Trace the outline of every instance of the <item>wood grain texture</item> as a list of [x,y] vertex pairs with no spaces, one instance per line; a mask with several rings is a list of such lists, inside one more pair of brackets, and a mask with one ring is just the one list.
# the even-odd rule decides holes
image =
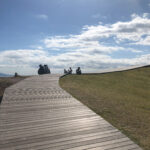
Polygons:
[[0,109],[0,149],[3,150],[44,150],[42,149],[57,150],[67,149],[74,150],[80,150],[84,149],[103,150],[109,149],[116,150],[127,150],[136,149],[140,150],[141,148],[137,145],[106,121],[84,105],[74,98],[69,94],[59,87],[59,75],[43,75],[39,76],[34,76],[26,79],[6,89]]

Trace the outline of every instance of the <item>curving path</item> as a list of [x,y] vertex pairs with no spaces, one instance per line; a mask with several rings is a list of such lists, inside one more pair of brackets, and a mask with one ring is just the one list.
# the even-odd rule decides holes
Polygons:
[[41,76],[34,76],[26,79],[6,89],[0,109],[0,150],[43,150],[47,149],[52,150],[64,150],[68,149],[73,150],[81,150],[85,149],[100,150],[140,150],[142,149],[132,142],[132,141],[111,125],[77,100],[60,88],[58,83],[59,79],[59,75],[43,75]]

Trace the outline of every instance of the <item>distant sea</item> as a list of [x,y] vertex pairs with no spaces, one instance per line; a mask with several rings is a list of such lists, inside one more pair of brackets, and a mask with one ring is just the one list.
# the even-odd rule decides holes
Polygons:
[[11,77],[13,75],[11,75],[0,73],[0,77]]

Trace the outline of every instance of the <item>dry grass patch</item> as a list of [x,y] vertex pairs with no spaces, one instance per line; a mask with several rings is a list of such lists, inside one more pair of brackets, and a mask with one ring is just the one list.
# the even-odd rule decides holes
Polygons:
[[85,75],[70,75],[60,79],[60,83],[61,87],[70,93],[79,100],[86,105],[95,111],[95,112],[103,117],[137,143],[146,150],[150,150],[150,67],[145,67],[137,69],[128,71],[109,73],[105,74]]

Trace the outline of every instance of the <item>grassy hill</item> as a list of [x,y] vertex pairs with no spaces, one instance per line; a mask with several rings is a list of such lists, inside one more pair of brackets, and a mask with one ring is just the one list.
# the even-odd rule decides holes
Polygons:
[[0,103],[1,103],[3,95],[5,88],[6,88],[22,80],[23,79],[27,78],[25,77],[19,76],[17,77],[0,77]]
[[86,105],[95,111],[95,112],[103,117],[133,140],[146,150],[150,150],[150,67],[143,67],[136,69],[127,71],[110,73],[103,74],[77,75],[70,75],[60,79],[60,83],[61,87],[70,93],[79,100]]

